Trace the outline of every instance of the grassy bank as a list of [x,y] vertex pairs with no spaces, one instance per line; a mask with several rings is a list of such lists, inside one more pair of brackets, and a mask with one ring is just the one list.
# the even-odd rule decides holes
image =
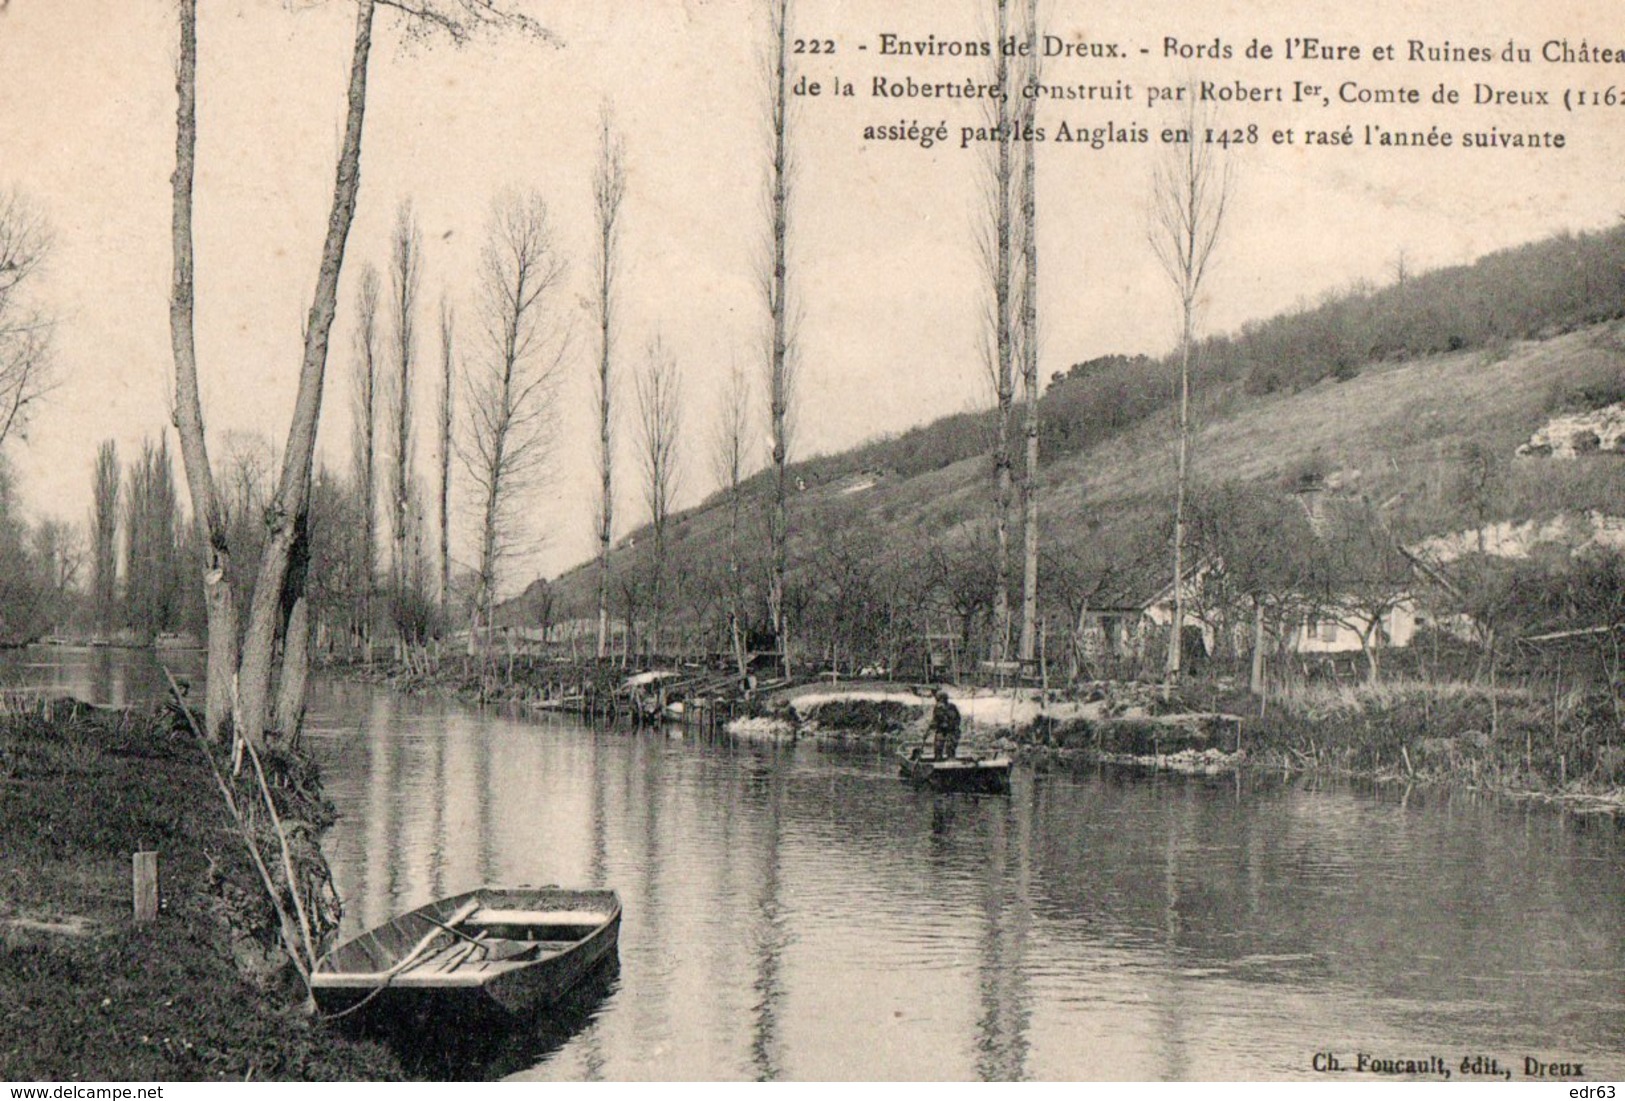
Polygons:
[[1311,686],[1288,695],[1263,716],[1248,719],[1244,735],[1250,754],[1270,766],[1307,765],[1387,779],[1462,781],[1487,789],[1526,795],[1590,797],[1619,796],[1625,777],[1625,740],[1613,703],[1604,692],[1575,690],[1545,699],[1528,688],[1489,688],[1475,684],[1407,681],[1359,687]]
[[510,661],[506,655],[495,655],[483,664],[461,653],[434,654],[425,652],[406,661],[337,661],[329,663],[323,671],[341,678],[379,685],[411,695],[433,695],[453,697],[473,703],[537,703],[590,691],[608,696],[636,669],[629,670],[614,663],[593,661],[557,662],[518,657]]
[[[268,963],[268,907],[202,752],[190,734],[176,731],[169,713],[104,711],[60,704],[49,710],[0,718],[0,1009],[0,1078],[13,1080],[394,1079],[403,1075],[394,1057],[378,1044],[352,1041],[316,1023],[302,1010],[303,990]],[[160,852],[161,909],[156,921],[137,927],[131,919],[131,853],[142,848]],[[309,773],[297,782],[299,799],[311,799]]]
[[1474,684],[1403,681],[1361,686],[1306,685],[1270,701],[1261,714],[1257,701],[1244,694],[1195,685],[1145,715],[1101,720],[1039,721],[1017,732],[1015,742],[1036,759],[1058,761],[1130,760],[1154,766],[1182,762],[1161,760],[1175,755],[1272,771],[1314,772],[1385,781],[1461,784],[1485,790],[1601,808],[1625,808],[1625,737],[1612,701],[1604,692],[1572,690],[1546,699],[1526,688],[1489,688]]

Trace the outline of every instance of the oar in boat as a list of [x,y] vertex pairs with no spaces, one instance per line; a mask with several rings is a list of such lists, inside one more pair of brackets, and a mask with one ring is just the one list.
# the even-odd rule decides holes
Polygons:
[[467,919],[481,907],[480,901],[476,899],[463,904],[445,923],[433,922],[437,927],[429,932],[405,955],[387,971],[358,976],[364,978],[376,978],[381,986],[387,985],[393,978],[415,964],[433,942],[443,931],[456,933],[468,939],[455,928]]
[[359,1011],[385,990],[396,976],[415,964],[439,935],[443,932],[451,932],[469,939],[455,928],[480,908],[481,902],[477,897],[464,904],[444,924],[430,917],[436,927],[426,934],[394,965],[386,971],[357,974],[358,978],[376,980],[376,986],[357,1002],[344,1009],[326,1016],[326,1020],[337,1020]]

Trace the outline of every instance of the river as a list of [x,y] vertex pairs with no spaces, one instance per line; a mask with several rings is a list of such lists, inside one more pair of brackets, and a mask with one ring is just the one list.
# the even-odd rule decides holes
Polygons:
[[[625,904],[619,962],[549,1024],[449,1073],[555,1080],[730,1079],[1314,1079],[1331,1054],[1353,1079],[1358,1056],[1441,1061],[1459,1080],[1463,1060],[1486,1055],[1521,1079],[1525,1058],[1583,1063],[1589,1080],[1625,1078],[1625,827],[1609,817],[1579,816],[1470,793],[1281,781],[1017,772],[1010,796],[930,796],[900,783],[887,753],[805,741],[790,745],[652,732],[599,732],[570,721],[495,713],[346,683],[317,682],[308,731],[341,818],[325,841],[351,934],[425,900],[485,883],[609,885]],[[102,678],[127,696],[157,683],[150,668]],[[52,668],[56,690],[90,694],[55,658],[12,680]]]

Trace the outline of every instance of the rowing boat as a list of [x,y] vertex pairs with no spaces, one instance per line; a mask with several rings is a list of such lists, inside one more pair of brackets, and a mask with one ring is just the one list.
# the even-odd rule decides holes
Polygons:
[[900,755],[900,777],[920,786],[943,792],[1000,793],[1009,791],[1011,760],[1007,757],[955,757],[938,759],[917,749]]
[[616,950],[622,905],[614,891],[524,887],[512,889],[482,888],[429,903],[345,942],[324,957],[310,977],[318,1007],[328,1014],[344,1013],[364,1005],[397,1007],[445,1002],[521,1015],[540,1009],[564,994]]

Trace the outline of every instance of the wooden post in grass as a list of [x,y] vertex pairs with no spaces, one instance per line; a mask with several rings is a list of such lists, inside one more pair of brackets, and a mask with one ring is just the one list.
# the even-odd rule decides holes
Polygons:
[[158,853],[154,851],[137,851],[132,855],[132,877],[134,920],[138,925],[153,921],[157,916],[159,904],[158,879]]

